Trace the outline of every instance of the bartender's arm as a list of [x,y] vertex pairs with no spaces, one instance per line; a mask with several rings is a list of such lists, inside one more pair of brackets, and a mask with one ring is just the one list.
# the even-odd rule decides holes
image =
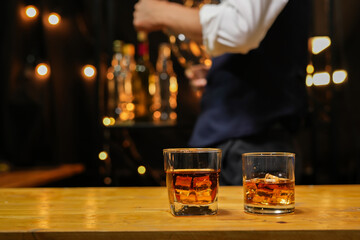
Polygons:
[[250,50],[257,48],[276,18],[288,2],[288,0],[225,0],[217,5],[206,4],[200,9],[189,8],[179,4],[160,0],[141,0],[135,5],[134,20],[134,25],[138,30],[153,31],[167,28],[177,32],[186,34],[190,38],[199,42],[203,42],[211,56],[217,56],[227,52],[233,52],[246,54]]

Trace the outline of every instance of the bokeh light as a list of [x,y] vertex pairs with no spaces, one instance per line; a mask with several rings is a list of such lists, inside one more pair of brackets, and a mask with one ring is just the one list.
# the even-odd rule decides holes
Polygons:
[[89,64],[83,67],[81,72],[84,79],[90,79],[88,80],[94,79],[94,78],[96,75],[96,69],[93,65],[89,65]]
[[44,79],[48,77],[49,77],[50,73],[50,69],[49,65],[48,65],[45,63],[40,63],[36,66],[35,71],[35,73],[36,77],[40,79]]
[[101,151],[103,152],[100,152],[98,156],[100,160],[106,160],[108,157],[108,155],[106,151]]
[[343,70],[336,70],[338,71],[334,71],[333,74],[332,78],[334,83],[336,84],[340,84],[344,82],[346,80],[347,76],[347,71]]
[[51,13],[48,18],[48,20],[49,24],[54,25],[56,25],[60,23],[60,19],[61,19],[60,15],[56,13]]
[[331,45],[331,39],[329,37],[325,36],[319,36],[311,38],[311,41],[312,53],[316,55],[323,51]]
[[142,166],[139,166],[137,170],[140,175],[142,175],[146,173],[146,168],[145,167],[141,165]]
[[25,13],[27,17],[33,19],[31,18],[35,18],[38,14],[38,11],[36,7],[32,5],[28,5],[30,6],[26,6],[25,9]]

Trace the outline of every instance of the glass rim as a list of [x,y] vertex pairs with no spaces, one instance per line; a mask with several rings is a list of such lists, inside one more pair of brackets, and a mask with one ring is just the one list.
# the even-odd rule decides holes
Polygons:
[[221,153],[221,149],[217,148],[170,148],[166,149],[163,149],[163,153]]
[[248,153],[243,153],[242,155],[243,157],[252,156],[258,156],[256,157],[263,156],[288,156],[295,157],[295,153],[285,152],[252,152]]

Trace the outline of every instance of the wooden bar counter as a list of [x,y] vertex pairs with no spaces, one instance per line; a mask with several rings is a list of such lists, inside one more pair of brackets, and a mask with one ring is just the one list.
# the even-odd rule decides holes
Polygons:
[[348,239],[360,239],[360,185],[329,185],[325,186],[296,186],[296,210],[294,214],[275,216],[246,214],[243,210],[243,199],[242,187],[221,187],[219,194],[219,214],[215,216],[175,217],[170,214],[166,187],[91,188],[32,188],[24,189],[6,188],[0,189],[0,239],[10,240],[15,239],[34,239],[38,240],[47,239],[55,240],[60,239],[70,240],[75,239],[107,239],[111,240],[120,239],[230,239],[304,239],[308,240],[317,239],[335,240]]

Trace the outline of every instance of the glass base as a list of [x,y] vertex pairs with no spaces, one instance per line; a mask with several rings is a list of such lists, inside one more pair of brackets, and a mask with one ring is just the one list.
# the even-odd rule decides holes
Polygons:
[[273,215],[282,214],[286,214],[293,213],[295,209],[295,208],[293,205],[284,207],[285,206],[270,206],[272,207],[267,206],[263,206],[255,205],[257,206],[251,205],[246,205],[245,203],[244,208],[245,212],[249,213],[260,214],[266,214]]
[[211,203],[213,204],[201,205],[188,205],[175,202],[169,206],[172,214],[175,216],[186,216],[205,215],[213,215],[217,214],[218,210],[218,206],[217,202]]

